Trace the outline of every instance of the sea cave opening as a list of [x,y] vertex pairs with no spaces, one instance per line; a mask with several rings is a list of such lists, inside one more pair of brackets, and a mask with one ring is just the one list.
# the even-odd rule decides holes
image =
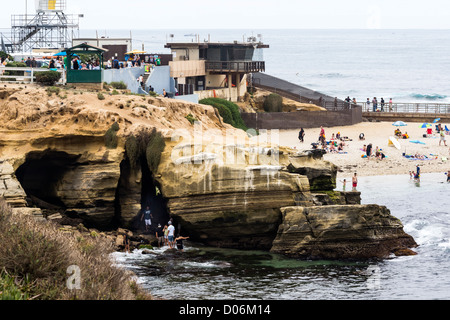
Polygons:
[[150,208],[153,217],[151,230],[155,232],[159,225],[162,227],[167,224],[170,218],[167,207],[167,203],[163,196],[161,192],[161,187],[158,182],[154,178],[153,174],[147,165],[142,165],[142,177],[141,200],[141,209],[145,210],[147,206]]
[[[154,175],[147,164],[145,156],[141,157],[136,166],[131,165],[129,159],[123,160],[121,164],[121,175],[118,187],[116,193],[116,226],[129,229],[133,231],[155,234],[159,224],[162,228],[168,223],[170,216],[167,207],[167,201],[163,196],[161,192],[161,185],[155,180]],[[145,222],[141,219],[143,213],[147,206],[150,208],[153,218],[151,219],[152,225],[146,230]]]
[[16,170],[16,177],[21,184],[26,194],[29,202],[39,207],[48,207],[46,208],[57,207],[64,208],[65,206],[58,194],[58,190],[66,173],[71,170],[76,163],[79,157],[78,155],[71,155],[64,152],[49,150],[32,152],[27,155],[25,162]]

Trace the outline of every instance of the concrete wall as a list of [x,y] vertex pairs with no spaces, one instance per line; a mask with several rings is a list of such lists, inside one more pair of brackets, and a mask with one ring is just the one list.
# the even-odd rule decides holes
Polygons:
[[199,97],[199,101],[200,100],[208,98],[214,98],[214,97],[232,101],[235,102],[237,101],[237,88],[231,88],[231,90],[227,88],[223,88],[225,89],[206,90],[202,91],[195,91],[195,95],[196,93]]
[[350,110],[338,111],[324,111],[314,112],[304,111],[285,113],[243,113],[241,114],[244,121],[249,128],[258,129],[265,129],[269,130],[276,129],[287,129],[314,128],[322,126],[327,127],[346,126],[356,124],[362,122],[362,107],[358,107]]
[[196,94],[191,94],[193,95],[174,96],[174,99],[179,100],[187,101],[190,102],[198,104],[199,102],[199,96]]
[[170,77],[170,66],[156,66],[147,81],[145,87],[147,88],[150,86],[154,87],[154,92],[159,94],[163,94],[163,88],[169,93],[173,93],[175,90],[175,83],[174,79]]
[[145,73],[144,67],[136,68],[110,69],[106,70],[102,70],[103,82],[109,83],[114,82],[118,82],[122,81],[126,84],[128,89],[133,93],[139,93],[139,88],[140,86],[137,80],[141,74]]

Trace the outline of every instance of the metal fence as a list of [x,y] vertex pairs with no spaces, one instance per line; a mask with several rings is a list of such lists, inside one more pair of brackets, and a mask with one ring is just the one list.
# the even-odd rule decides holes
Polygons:
[[[34,83],[35,77],[36,72],[45,72],[52,71],[51,69],[43,68],[38,68],[16,67],[0,67],[0,82],[27,82]],[[60,82],[64,84],[66,83],[66,71],[63,68],[55,70],[63,74],[61,77]],[[5,71],[12,71],[16,73],[21,73],[18,75],[4,75]]]
[[450,114],[450,104],[428,103],[391,103],[393,104],[385,103],[383,106],[379,103],[378,103],[375,111],[373,104],[361,103],[357,103],[363,107],[363,112],[370,112],[399,113],[406,113],[443,114]]

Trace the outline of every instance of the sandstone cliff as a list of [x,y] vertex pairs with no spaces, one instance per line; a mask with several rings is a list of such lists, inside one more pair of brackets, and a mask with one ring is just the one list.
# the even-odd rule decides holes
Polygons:
[[[151,205],[157,223],[165,224],[171,216],[177,227],[190,235],[192,239],[209,245],[233,248],[262,249],[302,258],[352,258],[385,257],[397,249],[415,247],[414,240],[404,232],[400,221],[392,217],[387,209],[376,206],[359,206],[359,193],[335,193],[337,166],[323,160],[321,155],[313,151],[301,154],[273,143],[267,144],[223,123],[212,107],[174,100],[128,95],[106,95],[105,100],[100,100],[96,92],[61,90],[57,95],[41,88],[29,87],[0,88],[0,193],[18,212],[46,216],[48,212],[57,211],[66,216],[81,219],[87,224],[100,228],[124,227],[131,229],[141,229],[140,212],[142,206]],[[163,153],[157,155],[159,166],[153,169],[147,162],[155,155],[149,145],[149,130],[154,128],[166,138]],[[117,147],[108,147],[103,136],[115,123],[119,126]],[[194,126],[185,118],[189,114],[198,119]],[[131,149],[130,137],[134,137],[134,150]]]

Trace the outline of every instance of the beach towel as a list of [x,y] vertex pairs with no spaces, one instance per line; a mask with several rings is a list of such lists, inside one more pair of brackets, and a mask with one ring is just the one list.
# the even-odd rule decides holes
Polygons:
[[439,157],[431,155],[430,156],[432,157],[430,157],[423,155],[423,158],[416,158],[415,155],[403,155],[403,157],[409,160],[422,161],[428,161],[435,160]]
[[409,142],[412,143],[425,145],[427,144],[418,140],[413,140]]

